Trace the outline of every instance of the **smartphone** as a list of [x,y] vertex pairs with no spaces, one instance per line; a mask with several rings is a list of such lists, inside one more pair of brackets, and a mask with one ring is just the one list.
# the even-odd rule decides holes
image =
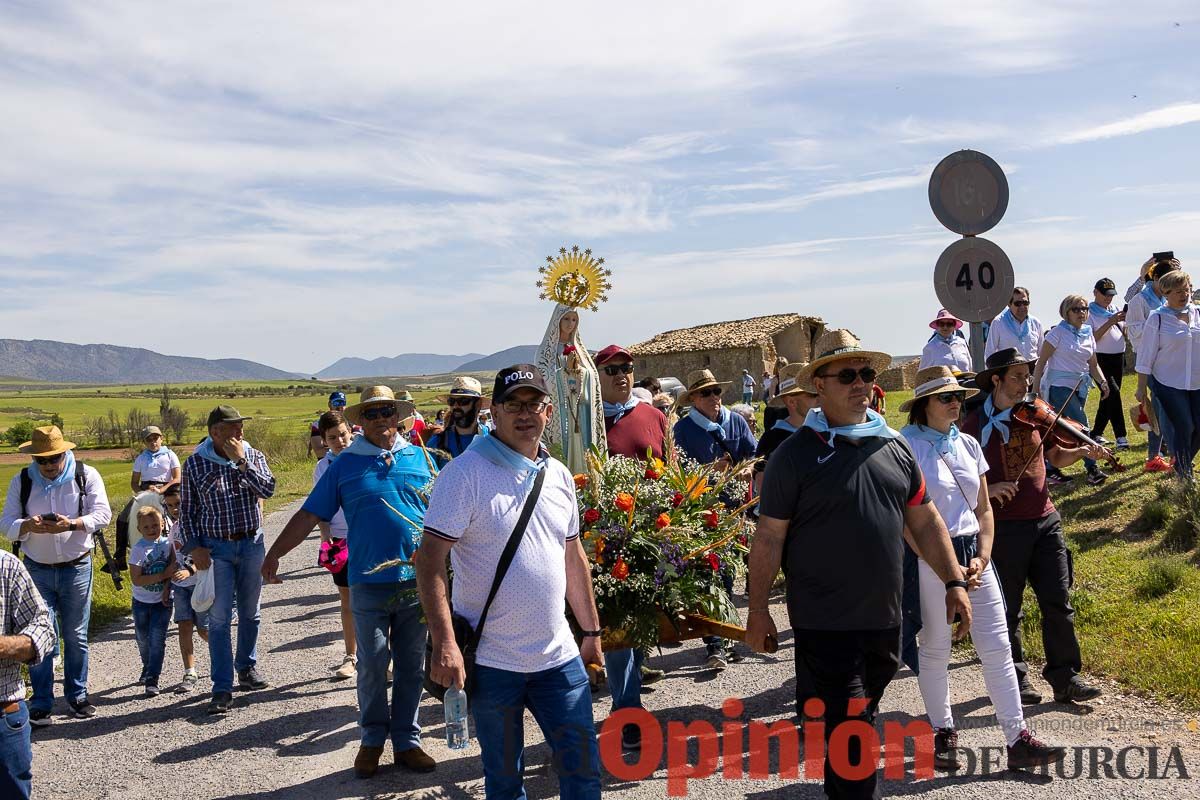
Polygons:
[[63,521],[65,518],[53,512],[48,512],[48,513],[40,515],[43,522],[56,522]]
[[1174,258],[1174,254],[1173,251],[1165,251],[1153,253],[1152,257],[1155,262],[1164,261],[1168,261]]

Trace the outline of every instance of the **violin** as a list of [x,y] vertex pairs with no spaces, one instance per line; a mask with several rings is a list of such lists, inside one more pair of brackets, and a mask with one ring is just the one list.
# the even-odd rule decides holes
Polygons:
[[1111,450],[1105,448],[1089,436],[1086,426],[1074,420],[1063,417],[1048,403],[1031,393],[1013,407],[1012,418],[1037,429],[1042,435],[1044,447],[1075,448],[1086,445],[1100,448],[1105,454],[1105,462],[1115,471],[1125,471],[1126,467],[1122,465]]

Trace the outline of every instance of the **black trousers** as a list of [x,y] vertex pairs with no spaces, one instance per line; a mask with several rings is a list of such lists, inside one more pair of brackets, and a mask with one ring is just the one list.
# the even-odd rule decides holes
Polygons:
[[1029,583],[1033,590],[1042,616],[1042,638],[1046,661],[1043,676],[1056,692],[1064,692],[1073,677],[1081,671],[1081,655],[1073,621],[1074,611],[1069,602],[1069,588],[1073,580],[1071,556],[1064,541],[1059,513],[1055,512],[1041,519],[1024,521],[996,521],[992,560],[1003,592],[1013,661],[1019,680],[1023,682],[1028,672],[1023,647],[1021,624],[1024,615],[1022,606],[1025,584]]
[[[881,696],[900,666],[900,628],[878,631],[840,631],[794,630],[798,700],[802,685],[825,704],[824,722],[826,747],[824,790],[829,798],[881,798],[877,771],[862,781],[847,780],[835,774],[828,755],[828,743],[833,730],[848,718],[848,702],[853,698],[869,698],[865,713],[854,716],[873,725]],[[863,757],[860,740],[852,738],[849,745],[848,762],[857,765]],[[874,759],[875,753],[866,756]]]
[[1122,438],[1126,436],[1126,423],[1120,389],[1123,376],[1124,353],[1109,354],[1100,352],[1097,356],[1098,365],[1108,381],[1110,391],[1108,397],[1100,400],[1091,432],[1093,438],[1102,435],[1107,424],[1111,422],[1114,435]]

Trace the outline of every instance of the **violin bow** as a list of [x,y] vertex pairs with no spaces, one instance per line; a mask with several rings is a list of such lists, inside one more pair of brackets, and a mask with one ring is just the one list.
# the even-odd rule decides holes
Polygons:
[[[1049,433],[1060,417],[1072,398],[1078,390],[1083,381],[1090,378],[1090,374],[1081,377],[1068,395],[1060,408],[1056,410],[1047,428],[1045,433]],[[1040,449],[1044,455],[1045,449],[1044,445],[1031,454],[1013,482],[1018,483],[1025,473],[1032,462],[1037,456]]]

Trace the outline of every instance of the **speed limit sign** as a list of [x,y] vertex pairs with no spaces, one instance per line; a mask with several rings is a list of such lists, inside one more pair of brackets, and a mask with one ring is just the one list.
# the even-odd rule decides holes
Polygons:
[[1011,263],[1001,248],[989,240],[978,237],[969,237],[954,242],[943,251],[935,266],[934,285],[938,299],[945,308],[961,319],[972,322],[990,321],[1006,307],[1012,296],[1015,280]]
[[951,231],[966,236],[978,235],[993,228],[1005,214],[1009,198],[1009,189],[1006,177],[997,162],[985,154],[974,150],[962,150],[946,156],[935,168],[931,176],[928,189],[930,205],[937,219]]

